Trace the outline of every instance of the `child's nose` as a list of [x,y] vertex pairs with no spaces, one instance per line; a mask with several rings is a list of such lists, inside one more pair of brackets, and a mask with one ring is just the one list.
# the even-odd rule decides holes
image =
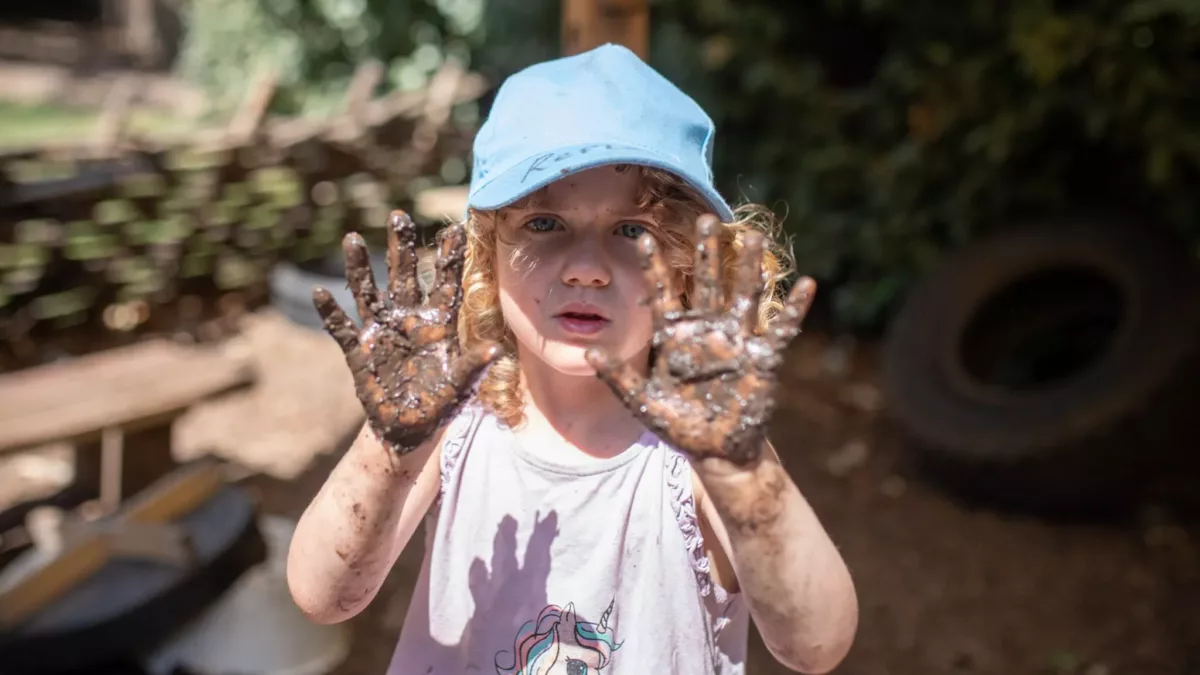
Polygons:
[[562,282],[570,286],[589,286],[600,287],[608,285],[611,280],[611,274],[608,266],[603,259],[602,253],[598,251],[596,245],[588,246],[575,246],[562,270]]

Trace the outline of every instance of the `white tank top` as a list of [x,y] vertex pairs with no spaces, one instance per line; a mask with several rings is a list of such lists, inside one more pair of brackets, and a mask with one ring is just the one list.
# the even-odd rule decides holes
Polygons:
[[451,424],[443,441],[441,497],[426,520],[426,554],[388,675],[560,675],[629,674],[742,675],[750,617],[741,594],[728,594],[710,576],[692,495],[691,468],[686,458],[649,433],[617,457],[563,465],[526,449],[495,417],[469,405]]

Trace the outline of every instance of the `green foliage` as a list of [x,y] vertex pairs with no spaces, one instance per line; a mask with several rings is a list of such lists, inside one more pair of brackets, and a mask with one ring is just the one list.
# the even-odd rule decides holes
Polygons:
[[[1200,82],[1200,5],[1193,0],[1037,0],[942,2],[927,0],[652,0],[652,64],[698,99],[718,123],[717,176],[726,195],[766,203],[784,214],[801,269],[827,282],[843,326],[877,326],[893,310],[907,288],[948,249],[1016,219],[1092,210],[1125,209],[1196,236],[1200,205],[1193,189],[1200,164],[1200,117],[1195,93]],[[558,52],[558,0],[437,0],[260,0],[207,0],[195,4],[227,27],[233,12],[260,12],[239,43],[216,39],[210,52],[225,60],[224,71],[204,74],[226,84],[245,79],[248,45],[290,63],[295,109],[307,109],[325,85],[349,74],[353,61],[369,54],[389,62],[390,86],[414,86],[448,55],[469,56],[472,66],[498,78]],[[272,39],[249,38],[263,26]],[[470,20],[452,20],[455,8]]]
[[[351,198],[324,205],[307,200],[306,177],[286,167],[266,167],[226,180],[220,176],[230,173],[224,156],[194,157],[190,168],[177,156],[167,156],[166,165],[176,167],[169,183],[159,174],[131,174],[111,183],[102,193],[42,205],[42,217],[28,217],[12,212],[12,241],[0,244],[0,317],[22,312],[30,319],[62,328],[97,319],[108,303],[141,300],[154,305],[174,301],[182,294],[252,290],[265,284],[270,268],[279,260],[308,261],[336,248],[344,231],[353,229],[368,234],[385,221],[364,200]],[[354,177],[328,178],[330,187],[349,192],[355,184]],[[41,173],[72,175],[70,167],[43,166]]]
[[[1192,56],[1200,45],[1197,3],[1156,0],[1073,3],[1026,0],[1008,3],[865,0],[827,0],[824,4],[717,0],[663,0],[656,5],[655,64],[699,98],[719,124],[718,173],[726,191],[779,206],[786,214],[801,269],[836,282],[835,299],[839,319],[854,326],[877,325],[895,306],[905,290],[946,250],[1015,219],[1091,210],[1127,209],[1185,230],[1195,227],[1198,203],[1189,186],[1200,163],[1200,124],[1192,92],[1200,70]],[[673,61],[665,52],[686,53]]]
[[480,29],[483,0],[205,0],[190,4],[187,36],[181,57],[180,72],[215,97],[219,109],[227,112],[242,99],[254,69],[271,66],[278,75],[279,95],[272,109],[281,114],[328,114],[338,105],[357,64],[372,58],[386,64],[385,89],[411,90],[420,88],[448,58],[467,64]]

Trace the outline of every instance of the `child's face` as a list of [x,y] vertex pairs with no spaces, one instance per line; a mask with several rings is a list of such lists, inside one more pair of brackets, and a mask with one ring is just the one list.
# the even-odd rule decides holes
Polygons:
[[601,167],[568,176],[550,185],[535,205],[508,211],[498,225],[500,233],[496,259],[500,303],[505,320],[515,336],[522,362],[533,356],[565,375],[589,375],[595,373],[584,358],[585,350],[596,345],[643,370],[646,366],[652,332],[650,309],[642,303],[647,291],[638,254],[637,239],[643,233],[656,230],[656,224],[635,206],[641,180],[636,170],[619,171],[614,167]]

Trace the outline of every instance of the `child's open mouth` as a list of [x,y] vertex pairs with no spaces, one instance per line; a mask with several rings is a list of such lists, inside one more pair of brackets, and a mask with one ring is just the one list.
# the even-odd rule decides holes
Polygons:
[[592,335],[604,329],[610,322],[604,315],[585,307],[568,307],[554,316],[562,328],[569,333],[580,335]]

